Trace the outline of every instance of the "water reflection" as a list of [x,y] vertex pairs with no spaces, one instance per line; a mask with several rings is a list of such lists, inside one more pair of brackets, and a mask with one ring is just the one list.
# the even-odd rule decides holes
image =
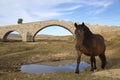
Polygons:
[[[74,72],[75,68],[76,68],[76,64],[71,64],[59,66],[50,66],[35,64],[31,64],[27,65],[22,65],[20,69],[22,71],[20,72],[27,73],[36,74],[43,73],[47,73],[60,72]],[[80,67],[80,71],[82,71],[89,66],[89,64],[85,62],[81,62],[79,69]]]

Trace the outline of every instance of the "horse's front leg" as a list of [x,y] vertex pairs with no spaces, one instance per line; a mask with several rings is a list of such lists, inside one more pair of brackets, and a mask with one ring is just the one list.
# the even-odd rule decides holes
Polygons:
[[77,60],[77,64],[76,68],[75,73],[79,74],[79,66],[81,59],[81,52],[79,50],[77,53],[78,55]]
[[91,71],[93,71],[97,68],[96,65],[96,61],[95,56],[91,55],[90,57],[91,65]]

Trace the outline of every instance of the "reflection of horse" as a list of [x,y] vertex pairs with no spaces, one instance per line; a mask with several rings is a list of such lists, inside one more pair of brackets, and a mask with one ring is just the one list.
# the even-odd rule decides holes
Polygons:
[[77,61],[77,65],[75,73],[79,73],[79,67],[81,56],[82,52],[83,53],[88,56],[90,56],[91,66],[91,71],[94,71],[96,68],[96,61],[95,56],[99,56],[101,60],[102,65],[101,66],[102,69],[104,69],[106,64],[106,60],[105,51],[106,47],[105,46],[104,39],[101,35],[97,34],[93,34],[89,29],[84,23],[78,25],[76,22],[74,25],[76,29],[75,31],[76,43],[76,48],[78,56]]

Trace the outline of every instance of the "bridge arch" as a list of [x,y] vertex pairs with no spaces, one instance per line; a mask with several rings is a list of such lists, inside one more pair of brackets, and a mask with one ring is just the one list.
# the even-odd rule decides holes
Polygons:
[[4,39],[2,40],[5,41],[7,40],[8,33],[9,34],[14,31],[18,31],[16,32],[20,33],[21,37],[22,37],[22,41],[29,42],[33,42],[34,40],[34,38],[38,32],[47,27],[52,26],[59,26],[64,28],[69,31],[73,34],[73,38],[74,36],[74,32],[75,28],[74,27],[74,23],[69,21],[59,20],[49,20],[45,21],[41,21],[28,23],[19,24],[15,25],[11,25],[0,27],[0,39]]
[[5,32],[3,36],[2,41],[5,42],[9,40],[7,39],[9,34],[13,32],[15,32],[19,33],[21,37],[22,37],[21,33],[19,31],[15,30],[12,30]]
[[37,33],[46,28],[54,26],[61,27],[67,30],[68,31],[74,36],[74,35],[73,31],[66,27],[66,26],[58,24],[49,24],[51,25],[46,25],[41,28],[40,28],[37,30],[36,31],[33,35],[32,39],[33,43],[35,41],[35,37],[37,34]]

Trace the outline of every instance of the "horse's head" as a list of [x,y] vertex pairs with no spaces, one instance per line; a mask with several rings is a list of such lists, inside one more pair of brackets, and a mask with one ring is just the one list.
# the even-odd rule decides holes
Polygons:
[[90,40],[91,39],[93,35],[89,28],[84,24],[84,22],[81,24],[74,23],[74,25],[76,29],[75,30],[75,36],[78,44],[81,45],[87,40]]
[[80,24],[75,23],[74,25],[76,29],[75,30],[75,36],[77,40],[83,41],[84,37],[84,23]]

